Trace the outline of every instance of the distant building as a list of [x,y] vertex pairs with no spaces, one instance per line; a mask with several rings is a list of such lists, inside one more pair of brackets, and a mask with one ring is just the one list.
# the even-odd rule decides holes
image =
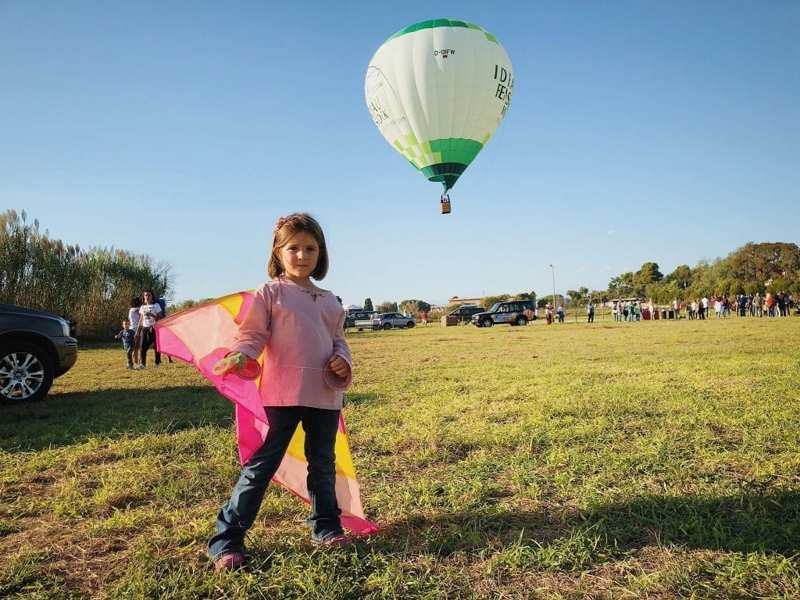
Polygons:
[[455,304],[467,304],[482,305],[483,299],[482,297],[474,298],[465,298],[454,296],[448,299],[448,304],[452,305]]

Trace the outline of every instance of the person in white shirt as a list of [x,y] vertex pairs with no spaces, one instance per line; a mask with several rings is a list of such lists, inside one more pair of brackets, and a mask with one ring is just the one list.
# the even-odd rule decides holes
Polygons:
[[140,364],[141,334],[138,327],[140,316],[139,309],[142,303],[140,298],[135,297],[131,299],[128,315],[128,320],[130,324],[130,327],[134,332],[133,350],[132,354],[133,368],[138,369]]
[[[139,329],[141,333],[141,350],[140,354],[141,364],[140,368],[146,368],[146,359],[147,351],[151,345],[155,345],[155,336],[154,325],[163,315],[160,305],[155,301],[155,297],[151,289],[147,289],[142,292],[144,300],[139,309],[140,318],[139,325]],[[160,365],[160,355],[154,348],[155,356],[155,366]]]

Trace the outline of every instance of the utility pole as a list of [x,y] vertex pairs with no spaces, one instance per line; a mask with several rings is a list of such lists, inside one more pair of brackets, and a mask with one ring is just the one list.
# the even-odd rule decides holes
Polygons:
[[556,306],[555,278],[554,273],[554,265],[550,263],[549,267],[550,266],[552,272],[553,294],[553,309],[555,312]]

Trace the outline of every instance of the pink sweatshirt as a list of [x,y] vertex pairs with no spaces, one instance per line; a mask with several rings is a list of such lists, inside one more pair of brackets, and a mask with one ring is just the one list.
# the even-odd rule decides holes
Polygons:
[[[312,292],[286,279],[279,278],[261,285],[254,293],[254,301],[241,326],[232,351],[239,351],[255,360],[267,346],[259,391],[265,406],[303,406],[326,409],[342,409],[343,393],[352,383],[352,358],[343,331],[345,312],[333,293],[328,291]],[[351,366],[351,371],[346,379],[340,378],[326,366],[334,354],[342,357]]]

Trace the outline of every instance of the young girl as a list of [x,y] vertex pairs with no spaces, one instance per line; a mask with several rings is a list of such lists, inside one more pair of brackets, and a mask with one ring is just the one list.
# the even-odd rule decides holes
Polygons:
[[243,468],[229,500],[217,516],[217,533],[209,540],[209,553],[217,569],[237,568],[244,562],[244,536],[255,520],[267,486],[280,464],[298,424],[302,423],[306,435],[305,450],[308,466],[307,485],[311,502],[310,524],[312,541],[321,544],[346,543],[335,493],[335,443],[343,394],[352,382],[352,364],[350,351],[343,334],[345,312],[333,293],[316,287],[311,279],[322,280],[327,273],[329,262],[324,235],[316,220],[304,213],[296,213],[280,219],[276,224],[268,271],[272,280],[260,286],[254,296],[254,301],[241,326],[233,350],[214,366],[214,373],[221,375],[252,371],[254,362],[266,347],[261,386],[269,428],[264,444]]

